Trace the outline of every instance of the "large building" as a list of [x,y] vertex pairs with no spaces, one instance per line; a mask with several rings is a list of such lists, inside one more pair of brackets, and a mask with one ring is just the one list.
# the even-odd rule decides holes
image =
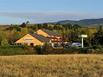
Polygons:
[[16,44],[20,44],[24,45],[33,46],[40,45],[41,46],[45,44],[46,43],[53,42],[51,43],[60,42],[62,41],[62,37],[58,34],[49,30],[44,29],[40,29],[35,32],[37,33],[32,34],[28,34],[16,41]]
[[35,33],[36,34],[28,34],[23,37],[20,39],[16,41],[16,44],[26,45],[30,46],[34,46],[39,45],[41,46],[45,44],[46,43],[50,42],[50,39],[47,38],[43,36],[39,35]]
[[39,29],[36,33],[43,36],[48,38],[53,42],[61,42],[62,40],[62,36],[59,34],[55,32],[45,29]]

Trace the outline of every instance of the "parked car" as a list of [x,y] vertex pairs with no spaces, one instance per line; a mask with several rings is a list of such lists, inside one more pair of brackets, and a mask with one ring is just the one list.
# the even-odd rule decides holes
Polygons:
[[71,47],[81,47],[82,45],[82,44],[78,42],[75,42],[71,44]]

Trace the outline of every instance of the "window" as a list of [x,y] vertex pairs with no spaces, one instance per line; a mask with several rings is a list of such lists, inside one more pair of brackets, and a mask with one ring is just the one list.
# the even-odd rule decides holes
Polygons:
[[33,40],[31,39],[23,39],[26,40]]
[[24,42],[28,43],[32,42],[33,39],[31,39],[27,38],[29,39],[24,39]]

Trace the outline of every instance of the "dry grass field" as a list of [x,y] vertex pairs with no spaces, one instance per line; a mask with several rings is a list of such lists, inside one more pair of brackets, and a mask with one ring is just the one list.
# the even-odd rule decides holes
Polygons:
[[0,59],[0,77],[103,77],[103,55],[51,55],[45,56],[47,55],[42,56],[40,55],[36,55],[32,56],[28,55],[26,56],[1,56]]

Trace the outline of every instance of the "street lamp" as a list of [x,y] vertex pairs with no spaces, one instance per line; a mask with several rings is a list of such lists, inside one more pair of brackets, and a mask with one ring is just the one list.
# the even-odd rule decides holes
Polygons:
[[87,35],[83,34],[80,36],[82,39],[82,48],[84,48],[84,38],[87,38],[89,36]]

